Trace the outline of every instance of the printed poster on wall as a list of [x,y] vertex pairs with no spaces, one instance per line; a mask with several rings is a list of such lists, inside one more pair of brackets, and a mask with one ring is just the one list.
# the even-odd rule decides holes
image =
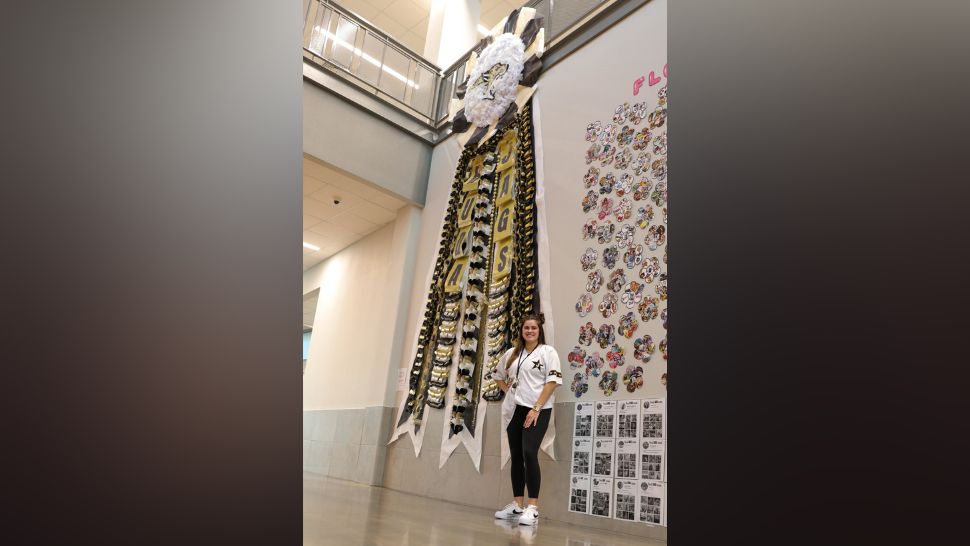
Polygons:
[[649,399],[641,401],[642,431],[641,438],[646,439],[656,439],[665,440],[666,436],[666,424],[665,403],[664,399]]
[[666,482],[665,445],[662,440],[650,439],[646,439],[641,441],[640,450],[640,478],[647,480],[662,481]]
[[599,401],[595,403],[595,438],[616,438],[616,417],[617,405],[615,401]]
[[592,403],[576,403],[574,425],[574,437],[591,438],[593,429],[592,425],[593,421],[594,407]]
[[638,438],[640,411],[640,401],[636,400],[625,400],[618,403],[618,421],[617,438],[629,438],[634,439]]
[[638,439],[616,439],[615,460],[615,476],[618,480],[619,478],[635,480],[640,478],[638,471],[640,465],[638,464],[639,446]]
[[591,474],[592,444],[593,440],[590,438],[575,438],[573,443],[572,474],[577,475],[587,475]]
[[570,483],[570,492],[569,507],[568,511],[583,514],[589,514],[590,506],[590,496],[591,478],[588,476],[571,476]]
[[665,484],[657,481],[641,480],[639,486],[639,521],[645,523],[655,525],[665,525],[666,521],[665,516]]
[[614,496],[613,500],[614,514],[614,519],[629,521],[637,521],[638,515],[638,480],[630,480],[616,479],[614,483]]
[[605,478],[597,478],[592,478],[591,497],[591,507],[590,514],[594,516],[606,517],[608,518],[612,517],[613,479]]
[[594,440],[594,453],[593,476],[600,477],[614,477],[614,458],[615,444],[616,440],[603,438],[598,438]]

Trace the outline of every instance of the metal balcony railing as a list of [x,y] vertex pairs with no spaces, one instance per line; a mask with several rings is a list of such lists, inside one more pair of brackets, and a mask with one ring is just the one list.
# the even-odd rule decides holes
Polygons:
[[[448,121],[448,103],[455,96],[454,89],[465,78],[464,67],[471,50],[444,71],[361,17],[329,0],[304,0],[305,15],[303,43],[305,59],[373,94],[432,129],[441,129]],[[562,39],[582,27],[576,25],[595,11],[612,4],[621,4],[631,0],[530,0],[523,5],[535,8],[544,21],[547,48],[555,47]]]
[[305,5],[304,52],[309,53],[312,61],[386,100],[430,126],[434,126],[437,91],[441,77],[440,69],[403,45],[364,19],[328,0],[308,0]]
[[[606,5],[625,2],[629,0],[531,0],[524,3],[524,6],[536,9],[537,16],[543,18],[543,25],[547,50],[552,47],[569,33],[576,30],[575,26],[592,13]],[[439,126],[447,122],[449,100],[456,97],[454,92],[456,88],[464,79],[466,75],[464,71],[466,61],[472,55],[470,51],[444,71],[440,85],[439,95],[446,99],[439,101],[436,117]]]

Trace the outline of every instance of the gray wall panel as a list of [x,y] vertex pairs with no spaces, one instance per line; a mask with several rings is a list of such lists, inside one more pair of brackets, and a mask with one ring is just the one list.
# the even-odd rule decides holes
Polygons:
[[424,205],[430,167],[431,144],[398,128],[308,81],[303,81],[303,151],[344,171],[368,181],[419,205]]

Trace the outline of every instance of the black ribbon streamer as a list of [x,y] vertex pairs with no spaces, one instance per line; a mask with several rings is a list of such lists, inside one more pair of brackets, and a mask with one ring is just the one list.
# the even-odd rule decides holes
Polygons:
[[528,22],[520,37],[524,44],[526,49],[530,46],[535,39],[540,29],[543,22],[543,17],[537,17]]
[[526,60],[523,67],[523,73],[520,79],[519,85],[530,87],[534,86],[538,79],[541,71],[542,65],[541,59],[536,55],[534,55]]
[[483,127],[478,127],[467,142],[465,147],[475,147],[488,132],[489,130],[488,125]]
[[[470,121],[467,120],[464,114],[464,108],[461,108],[455,115],[452,121],[452,128],[455,133],[462,133],[466,131],[471,125]],[[463,95],[458,98],[463,98]]]
[[[521,8],[515,8],[509,15],[503,29],[503,33],[514,33],[517,22],[517,20],[521,10]],[[528,44],[525,45],[528,47]]]
[[496,131],[501,132],[508,126],[515,121],[518,111],[517,104],[513,101],[508,106],[506,110],[499,119],[496,125]]

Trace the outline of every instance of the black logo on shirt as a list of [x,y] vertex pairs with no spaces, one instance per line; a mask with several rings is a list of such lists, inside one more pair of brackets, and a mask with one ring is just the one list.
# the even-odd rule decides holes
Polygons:
[[543,365],[540,360],[535,360],[537,361],[533,361],[533,368],[531,369],[539,369],[541,372],[543,369]]

